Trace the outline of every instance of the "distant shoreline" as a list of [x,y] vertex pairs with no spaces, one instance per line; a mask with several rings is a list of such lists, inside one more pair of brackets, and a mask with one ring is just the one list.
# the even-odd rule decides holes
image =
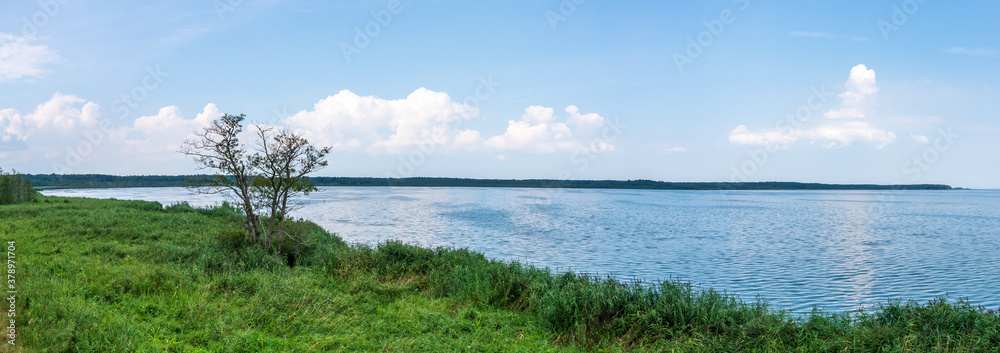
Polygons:
[[[789,182],[670,182],[647,180],[565,180],[543,179],[483,179],[422,177],[400,178],[348,177],[313,177],[309,179],[317,186],[376,186],[415,187],[487,187],[532,188],[599,189],[662,190],[732,190],[736,191],[749,190],[963,190],[948,185],[936,184],[886,185],[872,184],[833,184]],[[102,188],[146,187],[181,187],[189,185],[189,179],[202,177],[206,175],[152,176],[121,176],[97,174],[72,174],[68,175],[46,174],[27,174],[37,189]]]

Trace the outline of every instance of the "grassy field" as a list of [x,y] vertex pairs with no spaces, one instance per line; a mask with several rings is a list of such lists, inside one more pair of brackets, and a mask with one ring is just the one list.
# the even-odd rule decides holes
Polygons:
[[154,202],[42,197],[34,203],[0,206],[0,241],[15,243],[16,315],[16,345],[0,344],[0,351],[55,352],[180,351],[197,352],[452,351],[525,352],[564,351],[806,351],[853,352],[948,351],[1000,351],[1000,317],[993,311],[943,299],[924,304],[890,302],[872,313],[838,314],[815,313],[799,321],[760,302],[747,303],[712,291],[699,291],[684,283],[661,283],[643,287],[567,273],[555,274],[529,266],[490,260],[475,252],[459,249],[425,249],[392,242],[373,247],[349,245],[307,221],[292,225],[307,241],[298,257],[276,259],[245,243],[236,212],[226,208],[203,210],[180,205],[165,208]]

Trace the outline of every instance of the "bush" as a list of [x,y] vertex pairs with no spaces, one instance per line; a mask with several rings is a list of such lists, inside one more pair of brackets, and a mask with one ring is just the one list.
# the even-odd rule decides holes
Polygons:
[[196,212],[206,215],[218,217],[234,217],[238,219],[242,216],[242,211],[234,207],[227,202],[223,202],[221,205],[209,208],[200,208],[196,209]]
[[180,203],[175,203],[165,207],[164,210],[169,213],[193,213],[198,211],[186,202],[178,202]]

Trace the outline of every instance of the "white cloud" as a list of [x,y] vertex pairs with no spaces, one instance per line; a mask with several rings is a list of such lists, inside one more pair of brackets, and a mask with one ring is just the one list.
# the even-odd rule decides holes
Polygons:
[[851,69],[849,78],[845,85],[845,91],[838,96],[842,98],[842,103],[839,109],[831,110],[823,115],[828,119],[816,126],[781,130],[773,129],[756,132],[751,131],[744,125],[739,125],[728,134],[730,143],[740,145],[766,146],[778,149],[787,147],[801,139],[806,139],[825,148],[838,148],[850,146],[855,142],[875,144],[878,148],[882,148],[896,141],[896,135],[874,126],[867,122],[858,120],[870,116],[875,104],[875,97],[879,90],[876,83],[874,70],[869,69],[863,65],[857,65]]
[[304,132],[306,137],[318,144],[342,150],[356,149],[365,144],[370,145],[370,152],[405,153],[422,144],[447,145],[457,142],[466,143],[475,137],[472,132],[455,130],[451,127],[461,121],[470,119],[478,115],[478,108],[452,101],[448,94],[419,88],[404,99],[388,100],[372,96],[361,96],[345,90],[317,102],[312,111],[302,111],[284,120],[284,124]]
[[72,148],[76,148],[86,143],[79,154],[92,153],[96,143],[104,143],[107,139],[99,129],[100,109],[99,105],[81,98],[56,92],[51,99],[38,105],[29,113],[22,113],[14,109],[0,109],[0,150],[16,151],[10,158],[20,160],[24,163],[34,164],[37,169],[31,172],[41,172],[46,171],[51,162],[64,160],[65,153]]
[[927,136],[916,134],[911,134],[911,138],[916,142],[918,143],[925,144],[929,143],[929,140]]
[[525,110],[525,114],[522,116],[522,120],[532,123],[547,123],[555,120],[554,109],[540,106],[530,106]]
[[741,145],[774,146],[781,148],[786,147],[798,140],[800,134],[794,130],[789,132],[774,130],[759,132],[752,132],[744,125],[740,125],[730,132],[729,139],[730,143]]
[[879,90],[876,84],[876,79],[874,70],[868,69],[865,65],[861,64],[852,68],[848,80],[845,84],[846,91],[838,95],[842,100],[842,104],[839,110],[832,110],[825,113],[824,117],[833,119],[842,118],[865,118],[874,105],[873,103],[875,96]]
[[23,119],[18,111],[14,109],[4,109],[0,111],[0,142],[9,142],[13,140],[23,140],[23,131],[24,127],[23,123]]
[[27,38],[14,36],[10,34],[0,33],[0,82],[15,80],[22,78],[38,77],[50,72],[42,67],[46,64],[58,61],[60,57],[46,46],[42,45],[34,45],[30,44],[31,40]]
[[950,47],[943,50],[945,53],[954,54],[974,56],[987,57],[1000,58],[1000,50],[995,49],[987,47],[970,48],[962,47]]
[[[606,120],[596,113],[583,113],[575,106],[565,107],[566,116],[557,117],[554,109],[540,106],[529,106],[518,121],[509,121],[503,134],[491,137],[473,129],[459,129],[458,123],[478,116],[478,108],[452,101],[448,94],[420,88],[403,99],[389,100],[371,96],[360,96],[345,90],[316,102],[312,110],[304,110],[274,124],[278,127],[287,127],[304,133],[313,144],[343,150],[366,150],[371,153],[408,153],[429,143],[438,145],[440,151],[466,150],[504,159],[512,152],[550,153],[588,148],[598,152],[615,150],[614,145],[597,137]],[[176,106],[165,106],[154,114],[140,117],[123,126],[111,126],[111,121],[101,118],[99,105],[81,98],[56,92],[53,97],[26,114],[13,109],[0,109],[0,154],[18,150],[17,156],[26,161],[36,161],[41,168],[60,166],[62,172],[78,172],[100,170],[121,170],[118,160],[134,160],[146,170],[167,171],[187,159],[177,150],[193,132],[202,130],[222,114],[216,104],[208,103],[199,113],[186,115]],[[240,138],[249,138],[255,129],[248,125]]]
[[855,121],[837,124],[824,124],[814,129],[800,132],[815,143],[819,143],[826,148],[838,148],[851,146],[853,142],[858,141],[876,144],[879,149],[883,148],[896,141],[896,134],[873,127],[866,122],[859,122]]
[[795,129],[783,131],[775,130],[767,130],[760,132],[751,132],[743,124],[731,131],[729,139],[732,144],[762,146],[772,147],[776,149],[786,148],[800,139],[807,139],[828,149],[847,147],[857,141],[876,144],[880,149],[896,141],[896,134],[873,127],[866,122],[853,121],[833,124],[824,124],[811,129]]
[[564,122],[555,124],[543,123],[533,124],[528,121],[516,121],[510,120],[506,132],[502,135],[492,137],[485,142],[487,146],[499,149],[530,150],[541,153],[550,153],[559,150],[570,150],[577,147],[577,142],[570,140],[571,134],[569,129]]
[[475,130],[461,130],[455,137],[454,141],[454,145],[457,147],[473,148],[478,145],[482,143],[483,140],[479,132]]
[[188,136],[209,126],[211,122],[222,114],[214,103],[210,103],[193,119],[185,119],[177,106],[168,106],[160,109],[157,115],[145,116],[136,119],[131,127],[126,126],[118,129],[111,134],[115,138],[122,139],[122,151],[128,153],[170,153],[166,157],[173,156]]
[[50,100],[37,106],[32,113],[24,115],[14,109],[8,109],[0,110],[0,140],[7,142],[15,140],[24,141],[43,139],[56,139],[69,133],[77,132],[82,129],[95,127],[100,116],[99,108],[97,104],[72,95],[65,95],[57,91]]
[[574,127],[579,134],[588,135],[596,134],[605,124],[604,118],[595,113],[581,114],[579,113],[579,109],[574,105],[570,105],[564,110],[571,115],[567,118],[567,123]]
[[[508,121],[508,127],[504,134],[491,137],[484,142],[485,146],[489,148],[504,150],[518,150],[539,153],[551,153],[561,151],[578,150],[586,146],[584,138],[596,134],[599,129],[604,126],[604,118],[595,113],[581,114],[576,106],[571,105],[564,110],[570,114],[566,122],[555,122],[554,109],[538,106],[529,106],[519,121],[512,120]],[[609,151],[614,149],[614,145],[600,140],[595,146],[602,151]],[[576,132],[570,126],[575,127]]]
[[[462,149],[467,151],[484,150],[516,150],[546,153],[584,148],[584,141],[578,138],[594,135],[605,125],[604,118],[595,113],[581,113],[578,107],[571,105],[564,109],[569,115],[565,121],[558,121],[553,107],[528,106],[519,120],[509,120],[504,134],[487,138],[478,130],[456,128],[460,122],[474,118],[479,114],[478,108],[452,101],[448,94],[419,88],[404,99],[389,100],[373,96],[361,96],[345,90],[317,102],[311,110],[302,111],[283,120],[282,123],[305,134],[308,139],[319,145],[330,146],[337,150],[354,150],[363,148],[371,153],[403,153],[433,145],[445,150]],[[605,142],[599,148],[610,151],[614,146]]]

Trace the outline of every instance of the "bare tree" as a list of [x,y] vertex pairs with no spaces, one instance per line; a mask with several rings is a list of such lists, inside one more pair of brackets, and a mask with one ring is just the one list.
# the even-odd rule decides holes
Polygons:
[[[236,116],[224,114],[184,143],[179,152],[194,158],[200,169],[213,169],[218,172],[211,177],[197,180],[193,188],[200,193],[225,193],[235,195],[246,216],[245,222],[249,240],[264,247],[269,252],[275,242],[281,242],[286,236],[296,241],[285,229],[284,224],[288,214],[296,208],[295,197],[317,190],[305,175],[327,166],[325,157],[330,151],[329,147],[316,149],[302,135],[287,129],[281,129],[256,123],[255,148],[249,152],[238,139],[245,115]],[[276,247],[275,255],[280,257],[281,247]]]
[[257,218],[251,184],[255,175],[252,159],[238,139],[238,134],[243,130],[242,123],[246,116],[242,114],[237,116],[225,114],[212,122],[210,126],[188,138],[180,148],[180,152],[188,156],[193,157],[199,169],[215,169],[218,174],[195,181],[194,189],[200,193],[216,193],[231,192],[237,199],[245,214],[248,239],[259,245],[260,239],[257,227]]
[[294,201],[297,196],[304,195],[316,190],[315,186],[308,180],[307,175],[326,166],[325,156],[330,152],[330,147],[316,149],[303,136],[288,129],[279,129],[275,133],[275,128],[259,124],[255,126],[257,130],[257,141],[256,152],[251,159],[260,173],[253,183],[256,195],[260,195],[260,201],[269,213],[265,248],[270,249],[273,237],[280,241],[283,237],[290,236],[284,229],[284,223],[289,213],[299,207]]

